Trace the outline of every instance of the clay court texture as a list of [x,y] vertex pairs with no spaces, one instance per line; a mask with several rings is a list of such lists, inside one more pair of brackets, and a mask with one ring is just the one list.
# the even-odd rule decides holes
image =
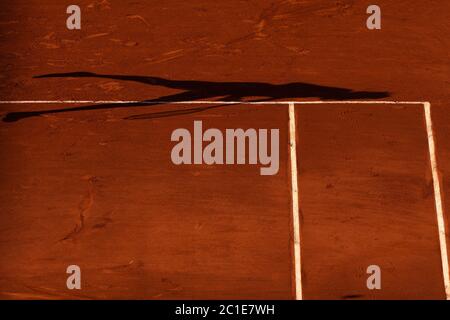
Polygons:
[[[449,296],[448,261],[450,198],[450,38],[450,3],[446,1],[376,1],[382,10],[382,30],[366,29],[368,1],[265,1],[77,1],[82,11],[82,30],[67,30],[66,1],[33,1],[0,4],[0,145],[2,152],[0,160],[0,299],[445,299]],[[192,128],[194,121],[202,121],[203,128],[279,129],[279,169],[276,175],[261,176],[256,165],[175,165],[171,160],[171,133],[178,128]],[[66,289],[66,267],[75,264],[82,269],[82,290]],[[368,265],[381,266],[383,288],[371,291],[366,286]]]

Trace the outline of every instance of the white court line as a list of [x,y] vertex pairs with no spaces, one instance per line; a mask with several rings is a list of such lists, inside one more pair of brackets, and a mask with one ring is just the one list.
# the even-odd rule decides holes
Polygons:
[[448,256],[446,240],[446,233],[444,215],[443,211],[441,191],[435,149],[436,149],[431,114],[431,105],[427,101],[424,105],[424,109],[425,115],[429,149],[433,181],[435,198],[435,203],[439,235],[441,258],[444,281],[445,291],[447,300],[450,300],[450,280]]
[[372,101],[368,100],[354,101],[347,101],[343,100],[333,101],[208,101],[204,100],[188,101],[171,101],[133,100],[14,100],[10,100],[8,101],[0,101],[0,104],[137,104],[141,103],[166,104],[229,104],[256,105],[281,105],[300,104],[304,105],[323,104],[392,104],[415,105],[423,105],[428,102],[414,101]]
[[294,266],[295,272],[294,276],[295,284],[295,296],[296,300],[302,300],[302,291],[301,268],[300,233],[299,203],[298,192],[297,167],[297,159],[296,136],[295,106],[292,102],[289,106],[289,126],[290,148],[291,172],[292,201],[293,232],[294,238]]

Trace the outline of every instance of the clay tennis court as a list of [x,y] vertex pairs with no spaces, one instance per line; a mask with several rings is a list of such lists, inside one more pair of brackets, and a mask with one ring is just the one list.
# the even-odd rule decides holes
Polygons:
[[[445,299],[450,297],[447,253],[450,204],[450,67],[449,60],[450,4],[446,1],[376,1],[382,10],[382,30],[366,29],[368,1],[283,0],[234,1],[76,1],[82,11],[82,30],[67,30],[66,1],[32,1],[0,4],[0,145],[2,152],[0,160],[0,299]],[[169,137],[176,128],[192,128],[194,121],[202,121],[205,128],[279,129],[279,173],[263,177],[256,165],[174,165],[170,155],[174,144]],[[66,285],[68,265],[81,267],[82,290],[69,290]],[[380,266],[382,289],[369,290],[366,284],[370,264]]]

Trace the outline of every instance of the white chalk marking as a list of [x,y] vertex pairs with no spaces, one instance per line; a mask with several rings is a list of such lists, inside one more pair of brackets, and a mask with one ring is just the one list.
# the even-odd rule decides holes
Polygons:
[[208,101],[204,100],[186,101],[163,101],[141,100],[140,101],[134,100],[15,100],[17,101],[12,100],[8,101],[0,101],[0,104],[143,104],[147,103],[156,104],[200,104],[224,104],[261,105],[281,105],[300,104],[304,105],[325,104],[392,104],[415,105],[423,105],[427,102],[413,101],[345,101],[341,100],[335,101]]
[[289,106],[289,126],[290,148],[291,172],[292,201],[292,208],[294,244],[294,265],[295,273],[294,273],[296,300],[303,300],[302,292],[301,269],[300,233],[299,201],[298,194],[298,188],[297,159],[296,136],[295,106],[296,104],[290,103]]
[[435,203],[439,235],[441,258],[445,291],[447,300],[450,300],[450,280],[448,256],[446,238],[446,234],[441,191],[435,150],[436,150],[431,114],[431,106],[429,102],[425,102],[424,107],[427,133],[430,158],[432,173],[434,189]]

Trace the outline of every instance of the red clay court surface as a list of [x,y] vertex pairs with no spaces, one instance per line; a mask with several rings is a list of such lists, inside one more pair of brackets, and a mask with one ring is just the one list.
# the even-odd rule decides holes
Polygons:
[[[0,92],[2,101],[28,101],[25,103],[0,103],[1,192],[0,263],[0,299],[446,299],[446,262],[442,250],[448,243],[450,196],[449,34],[450,8],[448,1],[377,1],[382,10],[382,30],[370,31],[365,27],[367,1],[227,1],[212,3],[205,1],[168,1],[154,7],[143,1],[89,1],[77,1],[82,10],[82,30],[69,32],[65,26],[67,4],[62,1],[20,1],[0,6]],[[280,129],[280,169],[276,176],[261,176],[257,165],[174,165],[170,159],[172,130],[193,127],[194,120],[202,120],[204,128]],[[145,105],[65,103],[61,100],[124,101],[163,100],[195,102]],[[66,289],[66,268],[74,263],[82,269],[82,290]],[[368,265],[380,265],[382,273],[382,290],[367,290]],[[271,96],[266,104],[198,104],[199,100],[259,100],[264,91]],[[431,117],[426,118],[427,103],[391,103],[387,101],[430,102]],[[29,101],[61,101],[57,103],[33,103]],[[300,244],[295,244],[295,232],[300,234]],[[439,238],[439,229],[448,231]],[[439,213],[444,220],[438,225]]]

